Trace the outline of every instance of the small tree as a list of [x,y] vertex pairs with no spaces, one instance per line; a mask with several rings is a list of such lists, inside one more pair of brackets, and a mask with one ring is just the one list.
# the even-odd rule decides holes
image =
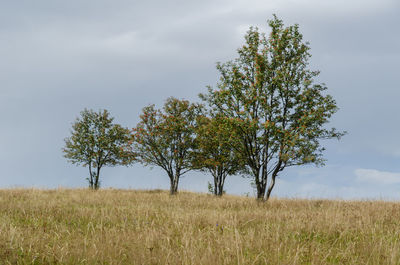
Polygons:
[[63,149],[64,155],[71,163],[79,165],[88,166],[89,174],[88,182],[91,189],[98,189],[100,185],[99,177],[101,168],[104,166],[129,165],[133,160],[133,153],[128,151],[130,137],[130,133],[128,129],[124,128],[117,124],[113,124],[113,119],[107,110],[97,112],[85,109],[80,113],[81,117],[76,120],[72,127],[71,136],[65,139],[65,146]]
[[180,100],[173,98],[168,98],[162,111],[155,109],[154,104],[143,108],[143,113],[140,117],[141,121],[137,125],[132,131],[132,148],[136,155],[137,160],[146,166],[148,165],[160,167],[166,171],[170,180],[170,194],[172,195],[177,192],[180,177],[192,169],[192,157],[194,146],[194,132],[196,120],[200,107],[185,100]]
[[223,196],[225,180],[228,175],[233,175],[243,170],[245,166],[243,162],[243,158],[238,150],[240,149],[239,140],[235,132],[231,129],[230,122],[223,115],[217,114],[212,117],[199,116],[198,121],[198,125],[196,128],[196,145],[197,149],[194,154],[193,167],[202,171],[209,171],[213,177],[213,191],[214,195]]
[[324,94],[327,87],[323,84],[315,83],[314,79],[320,72],[308,70],[308,61],[311,56],[309,52],[309,45],[303,41],[297,25],[284,27],[283,22],[275,16],[272,20],[268,21],[271,31],[268,39],[264,34],[260,34],[257,29],[250,28],[245,37],[246,43],[238,51],[238,58],[233,61],[217,65],[221,77],[216,89],[209,88],[209,95],[200,95],[204,100],[208,101],[211,107],[224,114],[231,121],[231,126],[239,137],[241,145],[240,150],[245,157],[247,166],[257,189],[257,198],[261,200],[268,200],[274,187],[276,178],[281,171],[288,167],[312,163],[319,165],[323,164],[321,140],[333,138],[339,139],[344,133],[338,132],[333,128],[326,128],[329,119],[338,109],[334,100],[331,96]]

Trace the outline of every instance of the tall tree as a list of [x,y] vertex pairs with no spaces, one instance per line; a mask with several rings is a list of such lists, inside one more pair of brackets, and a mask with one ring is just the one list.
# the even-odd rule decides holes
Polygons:
[[321,140],[335,138],[339,139],[344,133],[338,131],[334,128],[326,128],[329,119],[338,109],[333,98],[325,93],[327,87],[323,84],[316,83],[315,78],[319,75],[319,71],[311,71],[308,67],[310,55],[310,48],[308,43],[303,41],[298,25],[285,27],[282,21],[275,16],[268,22],[271,32],[267,38],[265,34],[259,33],[258,29],[250,28],[245,37],[246,42],[238,51],[238,56],[235,60],[222,64],[218,63],[217,67],[221,76],[216,89],[210,87],[208,95],[199,95],[214,108],[230,119],[231,125],[239,136],[243,154],[246,158],[246,164],[257,188],[257,198],[261,200],[268,200],[274,187],[277,175],[287,167],[312,163],[322,165],[324,161],[321,153],[325,150],[321,145]]
[[132,132],[132,149],[136,155],[136,159],[144,165],[157,166],[165,170],[170,180],[170,195],[177,193],[179,181],[180,177],[192,169],[192,161],[194,145],[194,133],[197,116],[200,110],[200,106],[192,104],[185,100],[179,100],[175,98],[168,98],[162,110],[158,110],[152,105],[143,108],[143,113],[140,117],[141,121],[137,125]]
[[130,130],[122,127],[118,124],[113,124],[113,119],[107,110],[95,112],[91,110],[84,109],[81,113],[81,117],[76,119],[72,127],[71,136],[65,139],[65,146],[63,149],[64,155],[71,163],[79,165],[88,166],[89,174],[88,182],[91,189],[98,189],[100,186],[99,178],[101,167],[106,166],[127,165],[133,162],[133,153],[128,150],[130,137]]
[[225,180],[228,175],[234,175],[244,170],[244,166],[243,159],[240,150],[239,140],[235,132],[231,130],[230,122],[223,115],[211,113],[210,117],[204,116],[199,116],[196,129],[196,151],[194,154],[193,167],[200,170],[209,172],[213,177],[213,191],[214,195],[221,196],[223,195]]

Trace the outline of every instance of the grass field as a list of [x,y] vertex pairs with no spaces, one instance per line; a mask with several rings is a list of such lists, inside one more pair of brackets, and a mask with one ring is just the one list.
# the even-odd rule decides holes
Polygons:
[[0,191],[0,264],[400,264],[400,203],[373,201],[363,201],[295,200],[273,199],[267,203],[258,203],[252,198],[228,196],[216,198],[211,195],[183,192],[171,197],[164,191],[101,190],[97,191],[64,189],[55,190],[11,189]]

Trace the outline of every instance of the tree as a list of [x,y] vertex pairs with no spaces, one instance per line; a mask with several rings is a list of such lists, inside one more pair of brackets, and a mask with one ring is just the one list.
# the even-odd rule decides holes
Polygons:
[[72,127],[71,136],[65,139],[65,148],[63,148],[64,155],[71,163],[79,165],[88,166],[89,174],[88,182],[91,189],[98,189],[100,185],[99,177],[101,168],[105,166],[128,165],[134,161],[133,153],[128,150],[130,137],[130,130],[122,127],[118,124],[113,124],[113,119],[107,110],[97,112],[85,109],[80,113],[81,117],[76,119]]
[[228,175],[234,175],[243,170],[244,166],[241,154],[238,150],[240,148],[237,136],[230,128],[230,122],[223,115],[217,114],[211,114],[211,117],[201,116],[198,117],[198,124],[196,128],[196,151],[194,154],[193,167],[202,171],[209,171],[213,177],[213,194],[222,197],[225,180]]
[[192,169],[192,161],[194,145],[194,131],[196,122],[196,118],[200,110],[200,106],[192,104],[185,100],[179,100],[171,97],[166,101],[162,110],[158,110],[152,105],[143,108],[143,113],[140,117],[141,121],[137,125],[132,131],[132,150],[135,152],[137,160],[146,166],[148,165],[161,167],[167,173],[170,180],[170,195],[177,193],[179,181],[180,177]]
[[257,198],[261,200],[268,200],[274,187],[276,178],[281,171],[288,167],[312,163],[319,165],[323,165],[322,153],[324,149],[321,144],[321,140],[335,138],[339,139],[344,133],[338,131],[334,128],[326,128],[329,119],[338,109],[332,96],[324,94],[327,88],[324,84],[315,83],[315,78],[319,75],[319,71],[312,71],[308,69],[308,61],[311,56],[309,52],[310,48],[308,42],[304,43],[298,25],[284,27],[282,20],[275,17],[268,21],[271,32],[268,38],[259,32],[257,28],[250,28],[245,37],[246,42],[238,51],[238,58],[223,64],[218,63],[217,67],[221,76],[216,89],[209,87],[208,95],[200,95],[202,99],[208,101],[210,106],[222,113],[230,120],[231,126],[240,139],[241,149],[246,159],[246,164],[257,189]]

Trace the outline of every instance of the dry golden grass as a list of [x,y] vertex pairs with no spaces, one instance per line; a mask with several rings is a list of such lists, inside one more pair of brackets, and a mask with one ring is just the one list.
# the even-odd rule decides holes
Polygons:
[[0,191],[0,264],[400,264],[400,203],[369,201],[355,202],[320,200],[294,200],[273,199],[267,203],[258,203],[252,198],[228,196],[217,198],[210,195],[183,192],[171,197],[164,191],[103,190],[96,191],[60,189],[56,190],[13,189]]

